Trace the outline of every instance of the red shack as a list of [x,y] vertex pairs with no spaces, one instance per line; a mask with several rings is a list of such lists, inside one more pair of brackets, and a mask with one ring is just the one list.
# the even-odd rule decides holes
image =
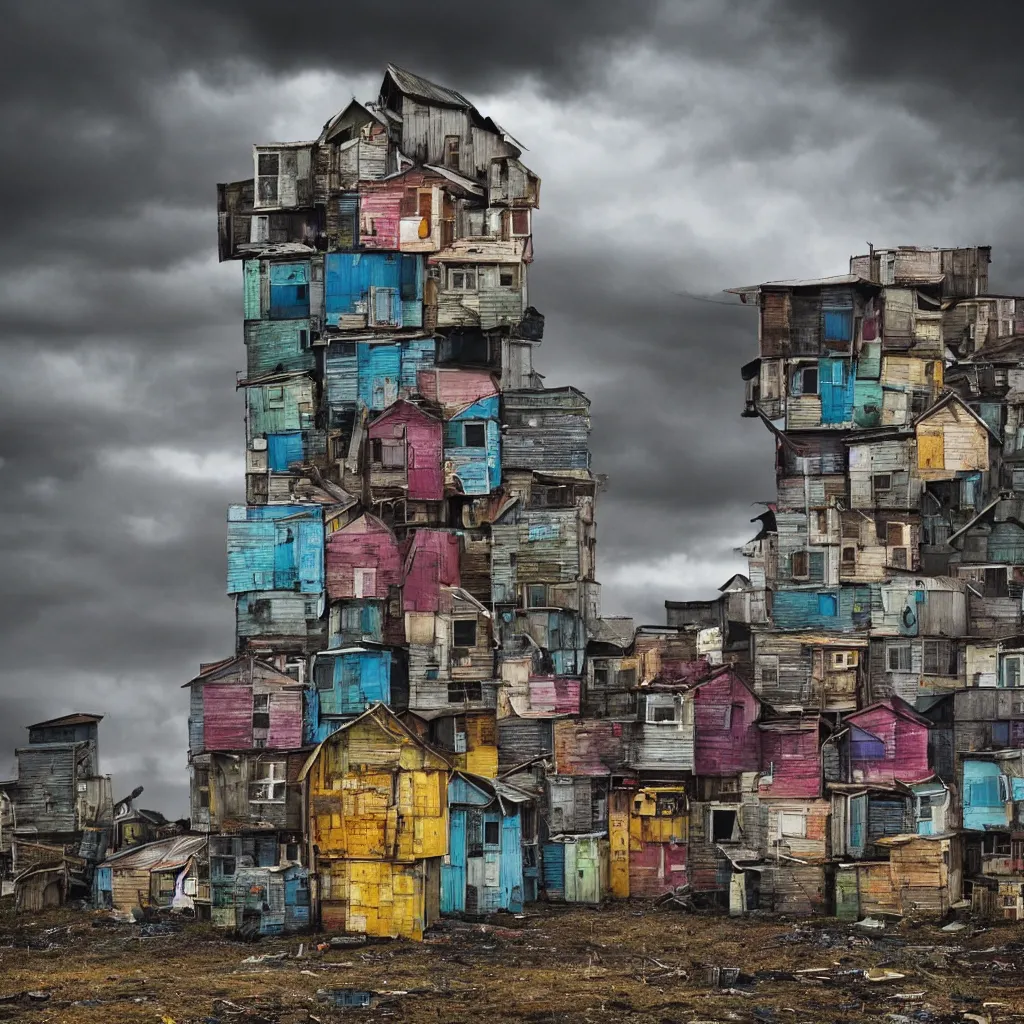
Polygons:
[[381,501],[402,497],[412,501],[442,501],[444,494],[442,455],[443,447],[443,426],[442,421],[406,399],[399,399],[371,423],[368,429],[370,452],[369,466],[370,488],[374,500]]
[[761,767],[761,734],[758,725],[761,714],[761,701],[731,668],[724,667],[692,689],[694,732],[694,771],[697,776],[726,777],[757,770]]
[[845,717],[844,723],[848,730],[845,740],[848,745],[851,782],[892,782],[914,783],[930,778],[932,774],[928,759],[929,721],[896,696],[878,702]]

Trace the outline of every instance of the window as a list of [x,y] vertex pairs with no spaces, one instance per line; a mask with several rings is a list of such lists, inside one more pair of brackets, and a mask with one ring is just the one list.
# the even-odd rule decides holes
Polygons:
[[406,463],[405,440],[387,439],[373,439],[371,443],[371,458],[373,463],[385,469],[405,469]]
[[856,549],[852,546],[844,546],[842,550],[841,560],[844,566],[854,566],[856,561]]
[[477,639],[477,621],[474,619],[466,619],[453,621],[453,636],[454,646],[459,647],[472,647],[476,645]]
[[946,640],[923,640],[923,671],[925,675],[944,676],[954,676],[958,675],[957,652],[955,646]]
[[792,393],[797,396],[804,395],[816,395],[818,391],[818,369],[815,365],[798,367],[793,373],[792,380]]
[[485,235],[485,210],[465,210],[465,232],[468,237],[480,237]]
[[908,568],[908,549],[905,547],[895,547],[890,550],[890,564],[892,567],[906,569]]
[[877,493],[882,492],[889,492],[892,488],[892,474],[875,474],[872,478],[872,482],[873,492]]
[[454,269],[449,270],[449,289],[454,290],[476,290],[477,286],[477,274],[475,268],[466,268]]
[[792,812],[780,812],[779,817],[779,833],[780,837],[787,837],[802,838],[806,837],[806,817],[804,814]]
[[538,608],[547,606],[547,588],[546,584],[529,584],[526,589],[526,600],[528,608]]
[[463,430],[463,442],[465,447],[482,449],[486,447],[486,423],[482,422],[465,422]]
[[196,768],[194,771],[194,783],[198,799],[198,806],[204,809],[209,808],[209,770],[206,768]]
[[809,559],[807,551],[797,551],[792,554],[791,559],[791,576],[795,579],[807,579],[809,575]]
[[626,669],[619,669],[616,675],[616,685],[621,689],[625,690],[632,689],[636,684],[636,672],[635,668],[630,668]]
[[711,836],[713,842],[729,842],[738,841],[737,814],[736,810],[718,809],[711,809]]
[[669,698],[670,703],[663,698],[660,699],[652,695],[647,698],[646,721],[652,724],[677,724],[681,721],[680,714],[680,707],[675,698]]
[[472,701],[478,701],[482,699],[482,687],[480,682],[473,682],[453,681],[448,683],[448,703],[462,703]]
[[887,546],[896,546],[905,544],[905,527],[903,523],[899,522],[887,522],[885,525],[885,537]]
[[286,767],[284,762],[277,762],[261,761],[256,763],[256,777],[249,785],[249,800],[254,803],[283,803],[285,799],[286,777]]
[[918,807],[917,818],[921,821],[931,821],[933,817],[933,797],[926,795],[922,795],[918,797]]
[[445,167],[455,171],[460,171],[460,138],[456,135],[450,135],[445,137],[444,160]]
[[234,857],[224,857],[219,859],[221,867],[221,875],[226,876],[233,876],[236,871],[236,861]]
[[498,847],[500,841],[500,823],[496,821],[486,821],[484,824],[484,846]]
[[762,687],[772,687],[777,686],[779,681],[778,660],[778,655],[758,655],[757,663]]
[[885,746],[883,741],[876,736],[851,725],[851,757],[855,760],[885,760]]
[[1008,747],[1010,743],[1010,739],[1009,722],[1005,721],[991,722],[991,745],[994,747]]
[[284,405],[284,388],[279,386],[268,387],[266,392],[267,400],[267,406],[270,408],[282,408]]
[[676,817],[686,813],[686,798],[684,793],[656,793],[655,798],[655,815],[659,817]]
[[518,284],[518,279],[517,268],[514,266],[501,266],[499,269],[499,285],[502,287],[515,288]]
[[530,234],[530,219],[529,210],[525,209],[515,209],[511,211],[511,235],[515,237],[518,236],[525,236]]
[[838,651],[831,654],[831,669],[839,671],[843,671],[858,666],[858,651]]
[[269,729],[270,723],[270,717],[268,712],[254,712],[252,718],[252,725],[254,730],[265,730]]
[[1024,655],[1016,654],[1003,654],[1003,670],[1000,682],[1002,686],[1012,689],[1021,685],[1020,676],[1021,661]]
[[376,568],[355,568],[353,575],[353,583],[354,597],[359,598],[368,598],[376,596]]
[[911,647],[907,644],[903,645],[889,645],[886,649],[886,663],[888,672],[911,672]]
[[278,186],[280,163],[280,155],[275,152],[262,152],[257,155],[257,179],[256,206],[276,205],[279,199]]
[[593,684],[595,688],[607,688],[609,675],[608,668],[603,665],[601,667],[593,666]]
[[833,594],[818,594],[818,615],[826,617],[834,617],[838,615],[838,597]]

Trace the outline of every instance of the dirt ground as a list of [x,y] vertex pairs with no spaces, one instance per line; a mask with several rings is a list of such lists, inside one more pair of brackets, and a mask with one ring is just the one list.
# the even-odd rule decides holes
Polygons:
[[[480,1022],[682,1024],[717,1021],[788,1022],[890,1021],[896,1023],[1024,1020],[1024,927],[971,924],[956,933],[904,921],[873,932],[831,921],[734,920],[629,902],[595,908],[540,906],[518,919],[510,917],[490,926],[448,921],[424,945],[400,941],[315,948],[330,937],[303,936],[249,943],[229,941],[201,924],[119,924],[103,912],[67,910],[31,916],[0,912],[0,1021],[192,1024],[296,1024],[336,1021]],[[903,976],[873,982],[865,970],[887,968]]]

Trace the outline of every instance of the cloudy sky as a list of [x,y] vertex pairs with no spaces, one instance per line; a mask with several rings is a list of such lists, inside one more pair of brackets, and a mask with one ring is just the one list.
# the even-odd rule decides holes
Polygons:
[[861,2],[855,5],[792,0],[480,4],[199,0],[15,0],[5,6],[0,63],[6,82],[0,100],[0,339],[0,779],[27,723],[76,709],[102,712],[101,752],[118,794],[144,783],[149,806],[184,814],[187,699],[179,687],[198,666],[232,651],[233,608],[224,594],[224,506],[242,497],[243,421],[233,376],[243,365],[240,266],[216,263],[215,183],[251,174],[250,143],[311,138],[352,97],[374,99],[388,59],[463,91],[528,146],[527,162],[544,179],[530,297],[548,318],[538,366],[550,385],[575,384],[593,398],[593,467],[610,478],[600,508],[600,567],[606,611],[662,622],[663,599],[705,596],[741,565],[732,551],[751,534],[752,504],[773,495],[772,447],[763,426],[743,419],[739,366],[756,353],[752,311],[730,307],[721,289],[767,279],[843,272],[849,254],[880,244],[993,244],[993,288],[1024,291],[1021,127],[1024,68],[1016,49],[1024,13],[1019,5],[991,3],[972,9],[963,29],[961,5]]

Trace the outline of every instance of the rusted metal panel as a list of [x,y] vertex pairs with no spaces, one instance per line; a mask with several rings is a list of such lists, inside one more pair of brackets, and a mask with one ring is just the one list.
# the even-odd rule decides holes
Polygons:
[[626,750],[630,732],[628,723],[566,719],[553,722],[555,771],[562,775],[573,776],[597,776],[604,777],[621,772],[626,763]]

